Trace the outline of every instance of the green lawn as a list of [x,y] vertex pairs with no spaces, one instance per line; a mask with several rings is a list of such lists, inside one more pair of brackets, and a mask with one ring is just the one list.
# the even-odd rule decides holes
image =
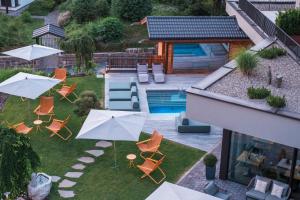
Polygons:
[[[118,170],[111,168],[113,164],[113,154],[112,147],[105,149],[105,154],[99,158],[97,158],[95,163],[88,166],[84,171],[84,175],[79,178],[77,184],[73,189],[76,194],[76,199],[87,199],[91,200],[106,199],[112,200],[117,199],[125,199],[138,200],[145,199],[157,186],[148,179],[140,180],[141,173],[135,168],[128,169],[128,162],[125,157],[129,153],[136,153],[138,156],[138,150],[134,142],[117,142],[117,148],[118,162],[119,166]],[[53,175],[63,176],[68,171],[72,171],[71,166],[76,163],[78,157],[86,155],[85,150],[93,149],[96,141],[88,140],[75,140],[74,138],[77,134],[85,118],[79,118],[73,114],[74,106],[66,101],[59,101],[57,95],[55,95],[55,109],[56,117],[61,119],[65,118],[68,114],[72,114],[69,126],[75,135],[68,141],[63,141],[59,138],[55,136],[51,138],[46,130],[39,132],[33,132],[28,136],[31,138],[32,144],[35,150],[40,156],[42,165],[39,170],[47,173]],[[166,155],[166,159],[162,166],[167,175],[167,181],[174,182],[199,159],[203,156],[204,152],[168,141],[164,140],[161,147],[161,151]],[[32,111],[38,103],[38,100],[31,101],[30,112],[28,112],[28,106],[27,102],[22,102],[18,97],[10,97],[7,102],[3,111],[0,115],[0,121],[5,120],[16,123],[24,120],[28,123],[37,117],[32,114]],[[99,98],[103,98],[104,80],[91,77],[69,78],[68,83],[78,82],[78,92],[85,90],[94,90],[97,94]],[[57,184],[54,184],[51,192],[50,199],[60,199],[57,192]],[[147,134],[142,134],[141,139],[147,138]],[[142,163],[142,160],[138,158],[135,163]],[[153,175],[158,178],[158,173]]]

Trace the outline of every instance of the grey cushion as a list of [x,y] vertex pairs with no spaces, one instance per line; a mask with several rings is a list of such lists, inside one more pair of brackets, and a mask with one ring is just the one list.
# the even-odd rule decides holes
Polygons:
[[116,110],[129,111],[133,110],[131,101],[110,101],[109,104],[109,109],[112,110]]
[[262,193],[258,191],[256,191],[253,189],[250,190],[246,192],[246,196],[257,200],[265,200],[265,198],[269,195],[266,193]]
[[205,193],[213,196],[219,192],[219,188],[216,186],[214,182],[212,182],[208,183],[208,184],[204,189],[204,191]]
[[221,192],[219,192],[214,195],[214,196],[224,200],[229,200],[231,196],[230,194]]
[[282,199],[272,195],[268,195],[265,199],[266,200],[282,200]]
[[132,96],[131,100],[132,104],[132,108],[135,109],[139,109],[139,102],[137,97],[136,96]]
[[272,187],[274,183],[275,184],[276,184],[284,188],[282,195],[282,197],[286,197],[288,193],[289,187],[289,185],[275,180],[273,180],[273,182]]
[[181,125],[189,125],[189,120],[190,119],[186,118],[186,116],[185,112],[182,112],[180,113]]
[[130,101],[132,97],[132,93],[129,91],[110,91],[109,94],[109,100],[113,101],[117,100],[118,101],[124,100],[122,101]]

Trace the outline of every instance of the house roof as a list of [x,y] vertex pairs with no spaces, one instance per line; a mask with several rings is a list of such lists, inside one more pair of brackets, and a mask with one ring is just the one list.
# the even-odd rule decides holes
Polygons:
[[248,39],[248,37],[242,30],[238,25],[235,17],[229,16],[148,16],[146,21],[148,30],[149,40],[190,40],[213,39]]
[[48,24],[44,26],[34,30],[32,36],[32,38],[35,38],[40,37],[44,35],[49,34],[62,38],[66,37],[64,35],[64,29],[55,25],[51,24]]

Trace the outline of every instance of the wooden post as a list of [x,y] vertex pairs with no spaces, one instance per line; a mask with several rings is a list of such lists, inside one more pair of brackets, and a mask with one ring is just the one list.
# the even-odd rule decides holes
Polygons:
[[166,70],[168,74],[174,73],[173,72],[173,43],[167,43],[167,70]]

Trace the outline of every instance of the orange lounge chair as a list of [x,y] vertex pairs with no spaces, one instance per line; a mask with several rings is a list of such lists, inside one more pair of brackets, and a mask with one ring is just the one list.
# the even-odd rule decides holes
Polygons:
[[143,153],[151,153],[153,154],[149,157],[151,158],[156,154],[154,153],[158,153],[162,155],[163,155],[159,150],[160,145],[162,141],[163,137],[160,133],[155,130],[152,134],[150,138],[151,139],[149,139],[136,143],[140,151],[141,151],[140,156],[145,159],[145,156],[144,158]]
[[9,128],[14,129],[17,133],[22,134],[27,134],[31,132],[33,128],[31,127],[26,126],[24,122],[19,123],[17,124],[11,125],[7,122]]
[[54,72],[54,76],[51,78],[55,78],[61,80],[63,82],[65,82],[67,77],[67,72],[66,68],[56,68]]
[[44,96],[40,97],[40,104],[34,111],[35,114],[38,115],[38,120],[40,116],[50,116],[49,120],[46,122],[50,122],[54,114],[54,97],[51,97]]
[[77,89],[77,85],[78,84],[74,83],[70,86],[64,85],[59,89],[56,91],[63,97],[59,100],[66,99],[70,102],[73,103],[75,102],[73,101],[72,101],[67,97],[72,94],[77,98],[78,98],[78,96],[75,92],[76,87]]
[[[52,123],[48,126],[46,126],[46,130],[47,128],[52,133],[50,137],[54,137],[52,136],[56,135],[62,139],[64,140],[68,140],[72,135],[72,132],[71,131],[66,125],[68,122],[70,118],[70,115],[64,120],[53,119]],[[64,128],[68,131],[69,135],[68,133],[67,137],[62,136],[60,133],[63,128]]]
[[[150,158],[146,158],[143,164],[141,165],[137,165],[137,167],[145,174],[140,178],[144,178],[148,176],[151,180],[157,184],[159,184],[166,178],[166,174],[164,172],[160,167],[165,157],[164,155],[160,160],[155,160]],[[160,180],[155,180],[151,175],[151,173],[155,171],[157,168],[163,176]]]

